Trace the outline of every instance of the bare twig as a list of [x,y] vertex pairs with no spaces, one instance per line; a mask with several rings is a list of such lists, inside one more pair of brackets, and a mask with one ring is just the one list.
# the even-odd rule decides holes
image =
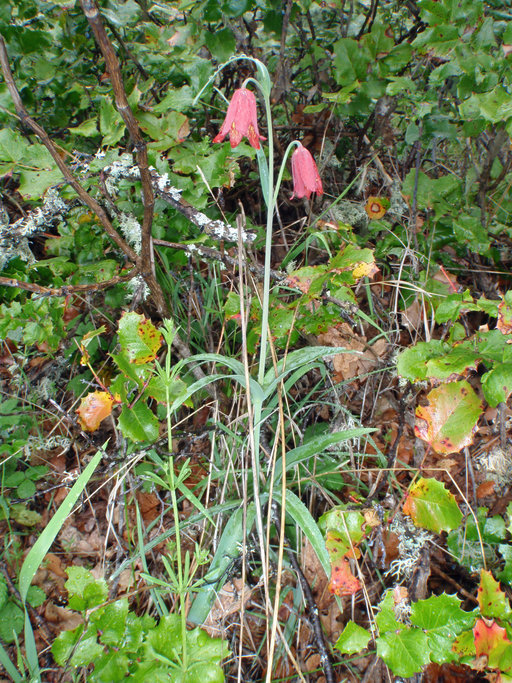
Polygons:
[[[167,203],[183,215],[205,233],[215,239],[235,242],[239,239],[236,228],[219,219],[211,219],[181,197],[182,190],[171,185],[166,174],[161,175],[152,168],[150,174],[155,193]],[[106,175],[136,179],[140,179],[138,166],[123,166],[119,161],[111,166],[105,167],[103,171]],[[255,233],[244,231],[242,235],[243,242],[252,242],[255,238]]]
[[104,57],[114,96],[116,107],[125,124],[136,152],[136,158],[140,173],[144,211],[142,225],[142,237],[139,269],[141,274],[147,282],[161,312],[167,312],[167,307],[163,294],[156,280],[153,254],[151,230],[154,212],[154,195],[148,163],[147,148],[138,124],[128,102],[124,86],[119,62],[113,46],[106,32],[98,9],[94,0],[80,0],[83,11],[91,27],[98,45]]

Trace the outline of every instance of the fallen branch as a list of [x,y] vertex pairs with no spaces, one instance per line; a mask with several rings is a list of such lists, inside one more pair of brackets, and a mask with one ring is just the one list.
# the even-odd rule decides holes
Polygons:
[[129,281],[139,274],[136,266],[127,274],[123,276],[116,276],[108,280],[97,283],[91,284],[67,285],[56,288],[47,287],[33,283],[25,282],[12,278],[0,276],[0,286],[14,287],[29,291],[42,296],[55,296],[60,297],[78,293],[94,292],[103,290],[120,283]]

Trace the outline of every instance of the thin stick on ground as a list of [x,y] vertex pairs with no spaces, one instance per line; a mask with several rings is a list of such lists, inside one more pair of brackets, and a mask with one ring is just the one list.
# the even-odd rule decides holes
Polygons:
[[[293,550],[285,534],[283,534],[285,551],[293,568],[297,575],[309,613],[318,651],[320,656],[323,669],[327,683],[335,683],[336,679],[331,659],[329,648],[324,635],[317,605],[310,587],[298,563]],[[282,533],[281,526],[281,516],[279,512],[279,505],[273,502],[272,511],[272,520],[276,528],[277,533],[280,537]]]

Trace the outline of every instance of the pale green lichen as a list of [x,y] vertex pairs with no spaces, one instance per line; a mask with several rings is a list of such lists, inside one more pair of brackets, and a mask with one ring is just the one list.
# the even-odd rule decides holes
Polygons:
[[138,254],[140,254],[142,241],[142,232],[140,224],[133,214],[120,213],[118,218],[120,229],[127,242],[134,250]]
[[392,576],[398,581],[408,580],[414,572],[421,558],[421,552],[424,546],[433,540],[433,535],[428,531],[415,526],[410,517],[403,515],[397,514],[389,528],[389,532],[395,533],[399,540],[398,549],[399,557],[392,562],[386,574]]

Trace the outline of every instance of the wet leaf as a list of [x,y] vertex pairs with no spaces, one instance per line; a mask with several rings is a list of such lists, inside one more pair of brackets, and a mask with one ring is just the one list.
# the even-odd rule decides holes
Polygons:
[[502,363],[497,365],[488,372],[482,378],[482,387],[485,399],[491,407],[495,407],[502,402],[506,402],[512,391],[512,363]]
[[430,661],[430,656],[427,636],[421,629],[406,629],[408,630],[390,631],[381,636],[377,640],[377,653],[386,663],[392,670],[394,674],[407,678],[420,671],[422,667]]
[[415,435],[430,444],[434,451],[441,454],[459,452],[462,448],[471,444],[476,425],[483,408],[482,403],[468,382],[463,381],[444,384],[432,390],[427,397],[430,405],[424,406],[419,406],[416,410],[417,423],[415,427]]
[[119,418],[119,426],[124,436],[136,442],[145,441],[153,442],[159,437],[159,424],[156,417],[147,405],[141,399],[131,408],[124,406]]
[[331,579],[328,586],[329,591],[335,595],[341,596],[352,595],[356,593],[361,589],[361,585],[359,581],[352,573],[348,559],[344,558],[340,558],[333,562],[331,572]]
[[424,630],[427,634],[432,661],[442,664],[456,659],[452,649],[454,637],[466,629],[472,626],[475,618],[475,614],[466,612],[461,609],[461,601],[454,595],[441,594],[437,596],[433,596],[425,600],[419,600],[411,605],[411,620],[412,624]]

